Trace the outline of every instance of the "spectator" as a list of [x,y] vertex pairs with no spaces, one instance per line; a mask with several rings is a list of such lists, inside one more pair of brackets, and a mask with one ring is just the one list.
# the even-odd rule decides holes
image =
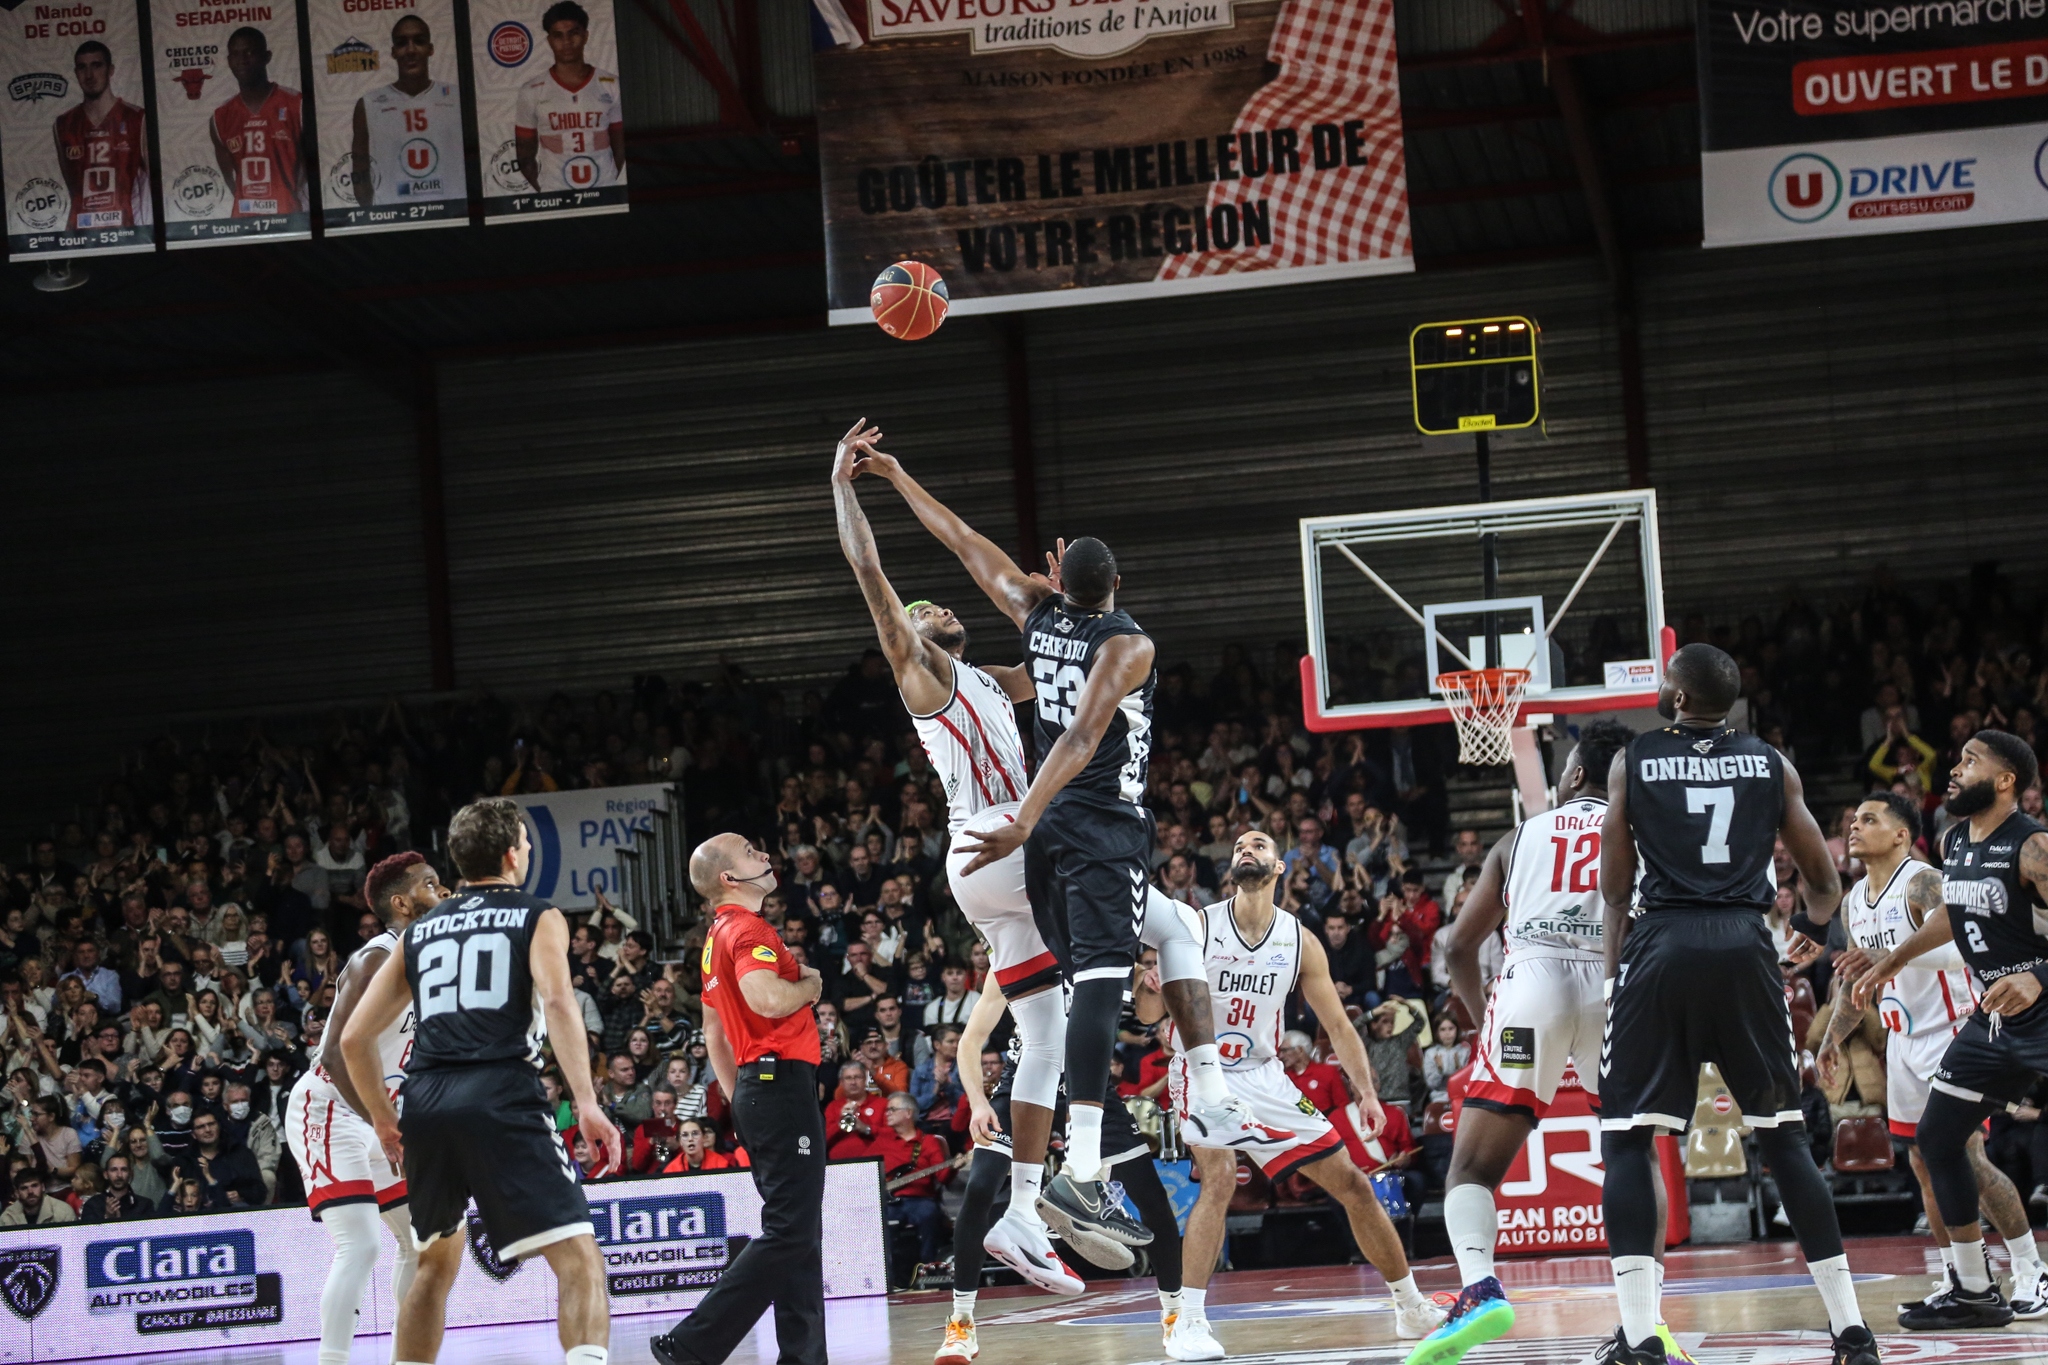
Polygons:
[[218,1206],[208,1202],[206,1191],[199,1181],[190,1179],[174,1180],[169,1193],[159,1207],[160,1216],[187,1216],[215,1211]]
[[77,1222],[77,1215],[68,1203],[60,1198],[46,1196],[43,1176],[31,1166],[18,1172],[14,1179],[14,1201],[0,1211],[0,1227],[39,1226]]
[[69,1190],[71,1177],[82,1162],[82,1146],[78,1134],[70,1125],[66,1101],[54,1095],[38,1096],[31,1106],[31,1144],[35,1151],[38,1165],[45,1174],[45,1187],[51,1194],[62,1196]]
[[1361,1171],[1372,1173],[1385,1168],[1397,1173],[1411,1209],[1420,1209],[1427,1180],[1419,1167],[1419,1152],[1405,1111],[1399,1106],[1383,1102],[1385,1125],[1378,1134],[1369,1138],[1364,1135],[1366,1126],[1355,1098],[1332,1113],[1331,1118],[1353,1161]]
[[1298,870],[1307,870],[1310,902],[1319,908],[1343,888],[1340,860],[1336,852],[1323,844],[1324,827],[1322,821],[1314,815],[1307,815],[1295,823],[1296,845],[1282,858],[1289,877]]
[[730,1155],[717,1151],[713,1143],[713,1135],[701,1119],[685,1119],[678,1126],[678,1152],[661,1169],[666,1173],[683,1173],[742,1168],[750,1165],[743,1148]]
[[856,1056],[868,1073],[870,1085],[885,1095],[908,1090],[912,1070],[907,1062],[891,1054],[886,1040],[880,1029],[871,1026],[864,1035]]
[[[914,1227],[919,1241],[918,1264],[936,1260],[941,1229],[938,1192],[951,1176],[946,1145],[937,1137],[919,1130],[919,1106],[910,1094],[899,1091],[889,1094],[886,1110],[887,1125],[869,1142],[869,1153],[879,1157],[883,1163],[885,1186],[905,1177],[917,1177],[889,1192],[885,1217]],[[908,1277],[899,1273],[895,1278],[901,1283],[907,1283]]]
[[122,1136],[123,1150],[129,1161],[131,1187],[149,1211],[153,1211],[162,1204],[168,1193],[168,1185],[163,1172],[168,1166],[153,1132],[146,1127],[136,1126],[125,1130]]
[[948,962],[940,972],[943,996],[930,1002],[924,1009],[922,1019],[924,1028],[931,1031],[942,1024],[964,1028],[966,1019],[980,998],[980,993],[968,987],[969,972],[965,964]]
[[1455,900],[1461,887],[1469,880],[1475,878],[1484,860],[1485,847],[1477,830],[1467,828],[1458,831],[1453,842],[1454,865],[1444,874],[1438,903],[1447,906]]
[[675,989],[673,981],[664,976],[656,978],[639,996],[643,1012],[639,1024],[647,1033],[652,1047],[656,1052],[667,1053],[686,1047],[697,1030],[675,1010]]
[[618,945],[617,961],[613,972],[629,977],[632,989],[630,994],[637,998],[639,992],[649,989],[662,971],[652,959],[654,940],[646,931],[637,928],[623,936]]
[[80,942],[74,950],[74,969],[66,977],[79,979],[99,1003],[101,1009],[111,1015],[121,1012],[123,999],[119,974],[101,964],[99,945],[89,938]]
[[634,1130],[628,1167],[635,1174],[646,1174],[663,1170],[681,1149],[680,1132],[681,1123],[676,1114],[678,1098],[676,1091],[666,1081],[656,1086],[650,1096],[650,1116]]
[[274,1193],[284,1145],[277,1127],[268,1114],[256,1112],[253,1105],[251,1086],[238,1080],[226,1084],[224,1095],[227,1115],[227,1131],[232,1140],[246,1147],[256,1162],[266,1189],[266,1203]]
[[595,1089],[600,1106],[626,1131],[630,1131],[633,1121],[622,1118],[621,1107],[634,1099],[638,1091],[638,1072],[632,1057],[622,1050],[610,1055],[604,1069],[603,1078]]
[[839,1086],[826,1108],[824,1117],[828,1134],[828,1157],[835,1159],[854,1158],[866,1153],[868,1143],[885,1124],[886,1094],[872,1085],[869,1071],[861,1061],[854,1060],[841,1064]]
[[1470,1045],[1460,1040],[1460,1031],[1456,1020],[1450,1014],[1442,1014],[1435,1020],[1433,1043],[1422,1053],[1422,1068],[1428,1099],[1433,1102],[1449,1102],[1448,1086],[1450,1078],[1471,1062],[1472,1052]]
[[79,1214],[80,1221],[90,1223],[125,1221],[147,1216],[154,1212],[154,1205],[137,1194],[131,1183],[132,1161],[125,1153],[115,1152],[107,1158],[103,1169],[105,1189],[85,1199]]
[[1343,1102],[1346,1094],[1340,1069],[1328,1063],[1316,1061],[1313,1050],[1313,1042],[1307,1034],[1298,1030],[1290,1030],[1282,1035],[1278,1051],[1289,1078],[1296,1088],[1319,1112],[1328,1115]]
[[[1370,939],[1357,931],[1354,920],[1358,897],[1355,889],[1347,889],[1342,906],[1326,915],[1322,926],[1332,978],[1339,996],[1348,1006],[1354,1004],[1364,1008],[1377,1004],[1377,969]],[[1323,1021],[1327,1028],[1338,1021]]]
[[917,1065],[911,1079],[909,1092],[916,1104],[920,1120],[931,1132],[950,1128],[953,1112],[965,1094],[957,1075],[958,1051],[962,1029],[948,1023],[934,1030],[932,1054]]
[[1408,946],[1399,961],[1389,966],[1384,982],[1384,994],[1428,998],[1431,978],[1429,969],[1435,935],[1443,922],[1443,912],[1438,903],[1427,895],[1423,873],[1418,869],[1411,869],[1401,877],[1397,925]]
[[849,1027],[863,1031],[874,1021],[874,1006],[877,999],[893,990],[888,977],[873,967],[873,947],[862,941],[856,940],[846,946],[843,971],[834,985],[835,1003]]
[[[338,821],[330,827],[326,841],[315,856],[315,864],[325,875],[326,902],[320,908],[338,905],[359,913],[368,907],[362,895],[367,868],[363,853],[355,847],[347,823]],[[351,914],[347,922],[353,923],[355,917]]]
[[1372,1064],[1379,1097],[1388,1109],[1408,1106],[1413,1096],[1412,1069],[1409,1060],[1410,1051],[1423,1029],[1423,1017],[1402,1001],[1387,1000],[1367,1014],[1356,1026]]
[[267,1190],[254,1155],[226,1133],[222,1120],[210,1112],[201,1112],[193,1118],[191,1147],[174,1164],[174,1178],[197,1184],[206,1208],[229,1209],[260,1206],[267,1200]]

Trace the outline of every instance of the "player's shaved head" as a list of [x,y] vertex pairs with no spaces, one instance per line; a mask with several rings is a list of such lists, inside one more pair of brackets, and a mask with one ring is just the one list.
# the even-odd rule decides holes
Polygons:
[[703,842],[693,851],[689,866],[689,874],[692,885],[707,900],[716,901],[722,891],[721,875],[732,868],[734,859],[738,852],[745,847],[745,841],[737,834],[721,834]]
[[1108,602],[1116,589],[1118,577],[1116,558],[1106,545],[1095,537],[1083,537],[1068,544],[1059,564],[1060,579],[1064,593],[1077,604],[1090,606]]
[[952,611],[927,600],[920,600],[907,605],[906,611],[918,633],[955,657],[963,657],[967,642],[967,631]]
[[1740,670],[1732,656],[1711,644],[1695,643],[1678,650],[1668,664],[1657,708],[1668,720],[1681,713],[1706,720],[1719,720],[1725,716],[1740,693],[1741,681]]

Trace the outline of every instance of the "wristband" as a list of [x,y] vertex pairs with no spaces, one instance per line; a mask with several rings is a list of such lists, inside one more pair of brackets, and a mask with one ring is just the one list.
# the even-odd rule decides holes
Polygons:
[[1803,910],[1797,910],[1789,917],[1789,927],[1818,944],[1826,947],[1827,935],[1827,926],[1814,923]]

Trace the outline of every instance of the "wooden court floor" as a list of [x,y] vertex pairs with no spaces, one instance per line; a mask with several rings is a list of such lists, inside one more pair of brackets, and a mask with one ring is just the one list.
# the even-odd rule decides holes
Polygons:
[[[1795,1246],[1788,1242],[1675,1250],[1668,1261],[1665,1315],[1681,1341],[1703,1365],[1829,1365],[1824,1313]],[[1382,1280],[1366,1267],[1317,1267],[1221,1274],[1211,1282],[1208,1312],[1220,1340],[1239,1365],[1399,1365],[1410,1345],[1396,1341]],[[1161,1360],[1156,1293],[1150,1281],[1102,1281],[1086,1296],[1063,1301],[1023,1289],[985,1291],[980,1298],[980,1365],[1134,1365]],[[1924,1238],[1851,1238],[1849,1252],[1861,1301],[1890,1365],[2048,1365],[2048,1320],[2000,1332],[1908,1335],[1895,1328],[1896,1303],[1926,1294],[1940,1263]],[[1616,1323],[1607,1261],[1598,1255],[1501,1262],[1519,1316],[1515,1333],[1468,1356],[1476,1365],[1575,1365],[1587,1359]],[[930,1365],[950,1296],[937,1292],[832,1302],[827,1315],[833,1365]],[[450,1331],[440,1365],[556,1365],[562,1359],[550,1325]],[[152,1357],[169,1365],[315,1365],[314,1342],[286,1346],[200,1351]],[[622,1317],[613,1321],[612,1360],[617,1365],[646,1365],[648,1337],[670,1325],[663,1317]],[[777,1351],[765,1320],[733,1360],[744,1365],[774,1365]],[[1424,1291],[1456,1290],[1456,1266],[1444,1259],[1416,1267]],[[386,1365],[389,1337],[359,1338],[351,1365]]]

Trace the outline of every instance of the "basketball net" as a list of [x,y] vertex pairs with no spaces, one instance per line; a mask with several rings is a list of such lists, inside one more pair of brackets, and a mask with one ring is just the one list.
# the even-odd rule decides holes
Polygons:
[[1487,668],[1439,674],[1435,680],[1454,721],[1460,743],[1459,762],[1469,764],[1500,765],[1512,762],[1511,735],[1531,672],[1520,668]]

